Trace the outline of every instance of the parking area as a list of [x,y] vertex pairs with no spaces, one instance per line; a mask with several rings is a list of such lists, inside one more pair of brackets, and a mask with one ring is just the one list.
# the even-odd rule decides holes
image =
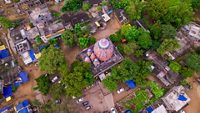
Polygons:
[[[77,102],[81,107],[83,111],[80,112],[83,113],[103,113],[105,111],[110,111],[114,106],[114,101],[112,93],[107,93],[103,91],[104,90],[106,89],[103,89],[102,91],[101,83],[97,83],[97,84],[93,86],[84,93],[85,96],[79,100],[81,101],[79,102]],[[88,106],[92,106],[91,107],[89,110]]]

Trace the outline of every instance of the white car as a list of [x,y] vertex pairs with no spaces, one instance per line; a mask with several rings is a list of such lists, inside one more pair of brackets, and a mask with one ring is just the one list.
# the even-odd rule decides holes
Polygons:
[[119,94],[125,91],[125,89],[123,88],[119,88],[121,89],[117,90],[118,95]]
[[111,108],[111,113],[118,113],[116,109],[115,108]]
[[181,110],[180,113],[187,113],[183,110]]
[[79,103],[83,101],[85,99],[81,98],[80,98],[75,102]]

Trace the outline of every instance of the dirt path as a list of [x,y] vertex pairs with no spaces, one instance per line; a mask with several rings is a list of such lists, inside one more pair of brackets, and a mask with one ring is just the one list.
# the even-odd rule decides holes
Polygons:
[[194,77],[190,79],[189,80],[192,86],[192,89],[187,92],[188,95],[191,99],[191,101],[190,101],[188,106],[184,109],[186,112],[187,113],[200,113],[200,85],[196,82],[192,82],[194,81]]
[[113,34],[118,31],[121,27],[121,26],[116,17],[114,16],[112,16],[112,18],[107,24],[106,29],[102,30],[99,30],[96,34],[95,32],[94,37],[98,40],[100,40],[102,38],[106,38],[110,36],[112,34]]

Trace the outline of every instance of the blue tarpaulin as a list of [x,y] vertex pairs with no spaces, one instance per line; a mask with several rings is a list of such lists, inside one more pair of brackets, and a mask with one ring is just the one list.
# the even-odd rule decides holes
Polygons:
[[25,100],[22,102],[17,105],[16,104],[16,109],[18,113],[32,113],[32,112],[28,110],[29,101],[27,100]]
[[2,59],[6,58],[10,56],[8,49],[3,49],[5,50],[0,50],[0,59]]
[[9,110],[10,108],[11,110],[11,106],[6,106],[8,107],[5,107],[1,109],[0,108],[0,113],[3,113]]
[[12,96],[12,85],[8,85],[8,86],[5,87],[4,85],[3,89],[3,96],[6,98]]
[[21,81],[15,81],[14,85],[15,87],[19,87],[21,85]]
[[19,73],[19,77],[22,79],[22,83],[24,83],[28,82],[29,78],[28,80],[28,73],[24,71],[23,71]]
[[125,113],[131,113],[131,111],[130,110],[126,110]]
[[126,84],[127,84],[129,88],[134,89],[136,87],[136,83],[132,80],[128,80],[127,82],[126,80]]
[[183,95],[179,95],[178,100],[185,101],[188,99]]
[[147,113],[152,113],[152,112],[154,109],[150,106],[147,108],[146,109]]
[[37,61],[36,60],[34,53],[34,50],[31,49],[29,52],[29,54],[33,62]]

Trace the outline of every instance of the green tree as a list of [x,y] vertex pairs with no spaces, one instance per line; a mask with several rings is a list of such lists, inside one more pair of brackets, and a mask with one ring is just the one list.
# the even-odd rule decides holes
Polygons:
[[183,67],[180,72],[183,77],[183,78],[187,78],[192,76],[193,74],[193,70],[189,68],[185,67]]
[[162,38],[175,38],[176,34],[176,29],[171,25],[161,25],[161,30]]
[[174,72],[179,73],[181,69],[181,65],[177,62],[175,61],[171,61],[169,65],[170,69]]
[[186,24],[191,21],[192,17],[192,11],[191,4],[189,0],[183,0],[185,1],[179,0],[149,0],[146,9],[149,12],[151,12],[150,15],[153,19],[158,20],[160,20],[162,23],[169,24],[169,23],[176,27],[176,28]]
[[187,58],[186,61],[187,66],[196,71],[200,72],[200,55],[195,53],[190,54]]
[[65,0],[64,3],[64,5],[61,10],[62,12],[71,11],[75,11],[79,10],[82,6],[83,1],[81,0]]
[[124,45],[123,46],[123,50],[126,55],[130,55],[134,53],[134,50],[138,48],[137,44],[134,42],[129,42],[128,44]]
[[53,73],[59,70],[59,69],[62,65],[66,63],[66,61],[65,61],[63,53],[58,49],[54,47],[52,45],[46,49],[43,50],[41,54],[42,54],[39,60],[39,66],[42,71],[45,71],[52,74]]
[[112,77],[111,76],[107,76],[109,77],[105,77],[107,78],[102,81],[102,82],[105,87],[111,92],[117,89],[117,82],[113,81]]
[[70,30],[66,30],[61,36],[61,37],[63,40],[65,45],[70,46],[68,47],[73,47],[75,44],[75,39],[74,35]]
[[1,16],[0,17],[0,25],[5,28],[10,28],[14,27],[14,24],[9,20],[5,17]]
[[128,14],[129,18],[133,20],[137,20],[141,18],[142,11],[144,6],[143,2],[139,0],[129,0],[129,2],[127,6],[125,8],[126,13]]
[[120,42],[122,38],[119,34],[118,36],[119,32],[118,34],[116,33],[111,35],[110,35],[109,39],[110,37],[110,39],[113,43],[118,42]]
[[50,86],[50,80],[48,76],[49,75],[44,75],[40,76],[40,77],[36,79],[37,85],[36,89],[38,89],[41,93],[45,95],[48,94]]
[[152,37],[157,40],[160,39],[161,35],[161,26],[160,22],[157,22],[151,26],[150,27],[150,32]]
[[138,29],[136,27],[129,25],[122,25],[121,32],[122,36],[124,36],[128,41],[132,41],[136,40],[140,33]]
[[170,52],[175,50],[179,48],[180,46],[177,41],[176,39],[164,39],[164,40],[161,44],[159,48],[157,50],[158,53],[162,55],[166,53],[164,52]]
[[192,7],[195,9],[198,9],[200,6],[200,1],[198,0],[191,0]]
[[88,47],[89,43],[89,38],[86,38],[82,37],[84,38],[79,38],[79,44],[80,48],[84,48]]
[[78,61],[75,61],[72,65],[70,73],[65,76],[62,76],[62,82],[66,87],[66,94],[69,96],[76,96],[78,97],[82,95],[82,93],[83,89],[89,85],[93,84],[94,80],[91,72],[90,65],[90,64]]
[[63,94],[64,90],[62,85],[60,84],[54,84],[50,86],[49,93],[52,97],[52,98],[56,100],[56,99],[60,99]]
[[94,37],[89,37],[89,44],[91,45],[96,43],[96,38]]
[[82,6],[82,9],[85,11],[87,11],[91,8],[91,4],[84,2]]
[[144,53],[144,51],[140,49],[136,50],[135,49],[134,54],[137,58],[138,57],[142,56]]
[[40,36],[36,36],[35,39],[36,44],[39,45],[42,43],[42,38],[41,40]]
[[138,41],[137,42],[140,46],[141,47],[144,49],[149,49],[152,45],[152,41],[149,33],[148,32],[144,32],[138,37]]

